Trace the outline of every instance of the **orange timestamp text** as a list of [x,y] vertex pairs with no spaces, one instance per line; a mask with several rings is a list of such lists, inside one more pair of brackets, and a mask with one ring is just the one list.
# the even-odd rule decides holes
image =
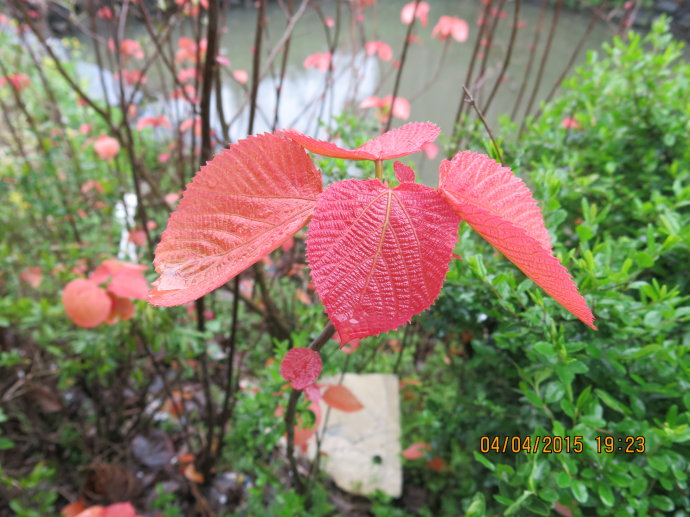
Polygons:
[[508,436],[482,436],[480,439],[480,452],[483,453],[495,452],[500,453],[519,453],[524,452],[536,454],[537,453],[582,453],[584,450],[584,436],[527,436],[523,437],[506,435]]

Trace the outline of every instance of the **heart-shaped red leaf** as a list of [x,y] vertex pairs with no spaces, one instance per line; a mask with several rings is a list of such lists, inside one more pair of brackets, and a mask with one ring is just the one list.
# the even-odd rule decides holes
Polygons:
[[384,160],[397,158],[421,151],[424,145],[434,141],[438,136],[441,130],[434,123],[409,123],[387,132],[367,142],[354,150],[347,150],[329,142],[314,139],[292,129],[283,130],[282,133],[313,153],[334,158],[357,160]]
[[356,412],[364,408],[361,402],[357,398],[349,389],[342,385],[335,385],[328,388],[324,394],[323,399],[326,404],[332,408],[349,413]]
[[172,214],[156,252],[154,264],[160,276],[149,295],[150,304],[165,306],[179,305],[194,300],[220,286],[275,249],[304,225],[314,210],[322,185],[320,173],[301,147],[288,139],[275,135],[265,134],[247,138],[223,151],[199,171],[187,188],[176,212]]
[[508,169],[487,156],[466,151],[457,154],[451,161],[446,160],[441,164],[439,189],[461,218],[527,275],[532,280],[566,309],[596,331],[594,317],[566,269],[552,253],[550,240],[539,208],[526,185]]
[[301,390],[313,384],[319,376],[322,370],[322,361],[319,353],[308,348],[292,348],[284,357],[280,367],[281,376],[292,385],[294,389]]
[[428,308],[436,298],[442,286],[457,236],[458,218],[446,201],[434,190],[423,185],[406,182],[391,190],[378,180],[345,180],[331,185],[320,197],[307,235],[307,253],[315,288],[340,336],[341,343],[377,334],[397,327]]

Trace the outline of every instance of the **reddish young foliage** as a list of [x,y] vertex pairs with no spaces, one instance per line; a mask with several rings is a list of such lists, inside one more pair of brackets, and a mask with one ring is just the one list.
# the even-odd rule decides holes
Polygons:
[[400,183],[407,182],[415,182],[416,176],[414,170],[410,167],[398,161],[394,162],[394,171],[396,178]]
[[354,394],[349,389],[342,385],[335,385],[328,388],[324,394],[323,399],[326,404],[332,408],[349,413],[358,411],[364,408],[364,407]]
[[84,279],[75,279],[68,283],[63,292],[62,299],[66,312],[70,319],[76,324],[85,328],[92,328],[104,322],[111,311],[112,303],[106,291],[91,281]]
[[437,192],[426,186],[406,182],[391,190],[377,180],[346,180],[331,185],[321,196],[307,236],[307,254],[316,290],[340,336],[342,344],[352,339],[365,337],[396,328],[429,307],[440,292],[457,235],[458,219],[451,208]]
[[594,318],[584,299],[580,294],[567,270],[552,253],[550,240],[539,208],[526,185],[507,168],[502,166],[487,156],[466,151],[459,153],[450,161],[446,160],[441,164],[439,190],[451,205],[458,215],[559,303],[586,324],[596,330],[593,324]]
[[176,212],[172,216],[157,248],[154,264],[160,276],[149,295],[149,300],[153,305],[172,306],[192,301],[218,287],[275,249],[304,225],[312,214],[322,187],[321,175],[302,148],[290,140],[276,135],[264,134],[243,140],[225,150],[200,170],[188,186]]
[[410,460],[414,460],[419,459],[425,456],[427,452],[433,448],[427,443],[423,442],[416,442],[411,445],[402,452],[402,456],[406,459]]
[[311,138],[293,129],[283,130],[283,134],[313,153],[334,158],[339,158],[357,160],[384,160],[397,158],[419,152],[426,143],[433,142],[438,136],[441,130],[433,123],[409,123],[373,139],[353,150],[347,150],[329,142]]
[[40,267],[27,267],[19,274],[19,278],[31,286],[35,288],[39,287],[42,281],[42,272]]
[[450,37],[459,42],[463,42],[467,41],[469,32],[468,25],[465,21],[457,17],[441,16],[437,24],[432,31],[432,38],[437,36],[439,40],[444,40]]
[[314,383],[320,374],[322,369],[322,362],[319,353],[307,348],[293,348],[287,353],[282,362],[280,368],[281,375],[286,381],[290,382],[294,389],[301,390],[306,388]]

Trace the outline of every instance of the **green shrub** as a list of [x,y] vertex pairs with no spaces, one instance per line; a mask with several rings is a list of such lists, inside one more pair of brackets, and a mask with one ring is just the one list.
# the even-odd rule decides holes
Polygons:
[[[571,319],[504,259],[464,232],[457,251],[464,260],[454,264],[435,310],[421,318],[422,325],[443,344],[428,359],[419,377],[435,379],[404,410],[407,436],[432,443],[435,453],[447,458],[452,476],[435,474],[426,486],[434,488],[433,507],[450,512],[459,499],[472,516],[485,511],[519,515],[550,515],[556,506],[569,507],[574,515],[648,515],[661,512],[683,516],[690,505],[686,480],[690,453],[690,344],[688,270],[690,255],[690,152],[685,144],[690,126],[690,65],[680,61],[681,44],[672,40],[662,19],[645,38],[635,33],[604,48],[603,56],[593,53],[565,84],[562,93],[528,128],[527,135],[505,150],[511,165],[534,189],[552,233],[555,251],[572,273],[597,317],[598,333]],[[480,453],[481,436],[536,436],[571,437],[571,453]],[[610,435],[625,450],[625,437],[644,436],[644,453],[598,452],[597,441]],[[572,439],[582,436],[582,452],[574,452]],[[578,127],[563,128],[562,120],[574,117]],[[412,482],[429,473],[412,468]],[[450,353],[460,344],[459,355]]]

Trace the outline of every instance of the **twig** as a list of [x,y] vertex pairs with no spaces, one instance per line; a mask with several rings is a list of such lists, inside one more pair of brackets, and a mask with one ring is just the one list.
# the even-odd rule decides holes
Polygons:
[[513,19],[513,24],[507,51],[501,69],[495,82],[492,90],[484,106],[483,111],[487,113],[502,81],[511,59],[518,27],[521,2],[521,0],[515,0],[515,3]]
[[490,127],[486,121],[484,115],[476,104],[475,100],[467,89],[465,85],[463,85],[463,89],[466,96],[465,101],[469,103],[475,110],[478,116],[488,133],[495,150],[498,156],[499,161],[504,165],[505,165],[501,150],[498,145],[495,139],[492,131]]
[[383,133],[389,131],[391,127],[395,102],[398,95],[402,73],[406,59],[407,53],[410,43],[410,39],[416,20],[416,15],[420,0],[415,0],[414,7],[414,15],[411,22],[408,26],[400,60],[400,65],[397,72],[394,85],[391,102],[390,112],[389,113]]

